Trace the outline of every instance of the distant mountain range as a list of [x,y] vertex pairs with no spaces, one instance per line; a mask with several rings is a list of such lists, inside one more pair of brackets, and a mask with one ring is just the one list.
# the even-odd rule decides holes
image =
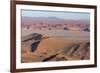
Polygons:
[[22,23],[28,23],[26,24],[31,23],[36,23],[40,22],[53,23],[67,23],[80,24],[89,24],[91,22],[88,20],[75,20],[67,19],[69,20],[60,18],[54,17],[29,17],[23,16],[22,19]]

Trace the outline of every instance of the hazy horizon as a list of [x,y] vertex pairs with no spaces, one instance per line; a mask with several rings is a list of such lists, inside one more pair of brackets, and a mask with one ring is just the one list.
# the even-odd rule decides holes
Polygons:
[[32,17],[49,17],[56,18],[67,19],[70,20],[68,19],[77,20],[90,20],[90,13],[84,12],[74,12],[60,11],[50,11],[36,10],[22,10],[21,12],[21,16]]

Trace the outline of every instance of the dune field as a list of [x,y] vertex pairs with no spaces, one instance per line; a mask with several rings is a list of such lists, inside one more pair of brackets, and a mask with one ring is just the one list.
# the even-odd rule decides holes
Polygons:
[[[90,47],[89,32],[83,31],[65,31],[67,32],[63,31],[35,31],[22,29],[22,38],[23,40],[27,38],[27,36],[33,33],[37,33],[42,35],[41,39],[37,45],[35,46],[34,51],[32,51],[32,47],[34,47],[33,43],[37,41],[33,38],[30,39],[32,40],[22,41],[21,44],[21,61],[22,63],[35,62],[41,62],[56,61],[62,61],[77,60],[86,60],[90,59]],[[28,31],[28,35],[27,33]]]

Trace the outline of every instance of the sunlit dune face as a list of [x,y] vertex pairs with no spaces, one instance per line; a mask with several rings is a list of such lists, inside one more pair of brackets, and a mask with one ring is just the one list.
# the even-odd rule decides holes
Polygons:
[[[63,48],[71,45],[76,43],[76,42],[72,40],[72,41],[67,40],[60,38],[55,38],[57,39],[53,38],[48,38],[50,39],[43,39],[39,45],[37,49],[37,52],[50,52],[59,51],[63,49]],[[77,43],[79,43],[78,41]]]

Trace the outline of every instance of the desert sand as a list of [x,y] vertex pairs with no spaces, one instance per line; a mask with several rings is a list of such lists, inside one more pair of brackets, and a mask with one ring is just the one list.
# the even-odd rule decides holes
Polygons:
[[[57,61],[62,61],[79,60],[86,60],[90,59],[90,26],[90,21],[86,19],[78,19],[79,20],[67,19],[59,18],[54,16],[44,17],[30,17],[22,16],[21,33],[21,62],[23,63],[36,62],[40,62]],[[74,18],[76,19],[78,18]],[[33,35],[34,34],[36,35]]]
[[34,62],[38,62],[53,61],[60,61],[75,60],[86,60],[90,58],[90,50],[89,37],[90,36],[86,37],[87,36],[86,34],[85,39],[79,38],[79,36],[78,36],[74,38],[70,38],[70,37],[68,38],[60,36],[61,37],[53,36],[51,38],[51,36],[47,38],[42,39],[38,45],[35,51],[33,52],[31,52],[31,44],[35,41],[34,39],[23,42],[22,41],[21,48],[21,62],[23,63]]

